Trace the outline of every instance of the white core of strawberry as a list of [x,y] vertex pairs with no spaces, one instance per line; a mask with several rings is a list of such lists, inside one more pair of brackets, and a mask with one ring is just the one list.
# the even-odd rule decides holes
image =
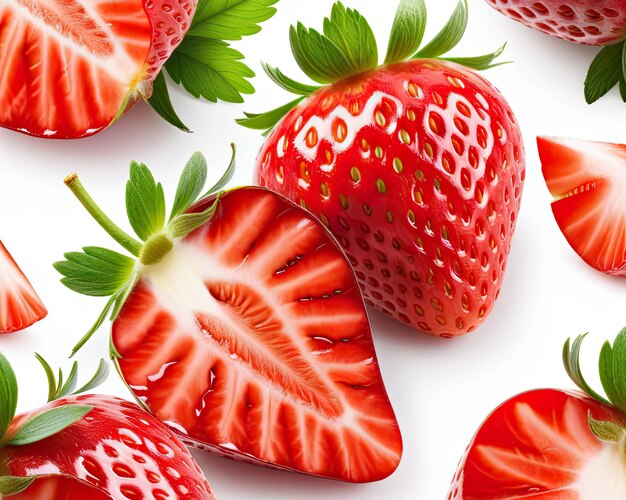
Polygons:
[[619,443],[605,443],[601,452],[593,457],[584,467],[575,486],[575,490],[579,493],[581,500],[615,499],[622,499],[626,498],[626,457],[623,444]]

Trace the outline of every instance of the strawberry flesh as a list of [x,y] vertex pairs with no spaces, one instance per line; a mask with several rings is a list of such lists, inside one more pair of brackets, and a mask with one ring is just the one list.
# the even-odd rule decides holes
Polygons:
[[[357,283],[343,253],[317,220],[282,197],[261,188],[245,188],[223,193],[213,219],[181,241],[175,241],[173,250],[158,264],[142,270],[140,279],[113,326],[112,341],[121,358],[117,360],[121,373],[133,392],[153,413],[177,431],[186,443],[245,461],[353,482],[374,481],[388,476],[398,465],[402,448],[399,430],[381,379],[367,317]],[[205,209],[211,200],[205,200],[195,210]]]
[[30,283],[15,261],[0,241],[0,333],[8,333],[25,329],[46,316],[48,312]]
[[83,500],[87,498],[91,500],[110,500],[114,498],[85,481],[79,480],[69,476],[50,475],[37,478],[26,490],[11,496],[11,500]]
[[626,0],[487,0],[490,5],[507,16],[537,30],[576,43],[605,46],[615,44],[623,40],[626,36]]

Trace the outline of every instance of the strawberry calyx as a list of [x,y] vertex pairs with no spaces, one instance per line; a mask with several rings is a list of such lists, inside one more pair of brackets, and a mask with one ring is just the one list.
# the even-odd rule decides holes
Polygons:
[[[277,68],[264,63],[262,65],[265,72],[272,81],[285,90],[300,97],[276,109],[261,114],[245,113],[245,117],[236,121],[244,127],[263,131],[266,136],[288,112],[313,93],[328,85],[372,71],[379,67],[378,49],[375,36],[366,19],[355,9],[345,8],[341,2],[336,2],[332,8],[330,17],[324,19],[322,33],[312,28],[308,29],[301,23],[290,27],[290,42],[293,55],[300,68],[316,85],[301,83],[289,77]],[[383,65],[391,65],[411,59],[439,59],[454,62],[478,70],[485,70],[504,63],[493,62],[502,54],[506,44],[494,52],[476,57],[445,57],[461,40],[466,30],[468,21],[468,9],[467,0],[460,0],[445,26],[431,41],[422,46],[426,24],[427,12],[424,0],[400,0],[393,24],[386,55]]]
[[[94,324],[73,349],[71,356],[75,355],[99,328],[108,317],[112,322],[116,319],[123,305],[145,269],[158,264],[174,247],[175,240],[183,238],[210,220],[219,204],[220,192],[233,177],[235,166],[236,149],[233,143],[230,163],[225,172],[215,185],[201,195],[206,183],[208,170],[206,158],[199,151],[193,154],[182,172],[169,218],[166,219],[166,205],[162,185],[156,182],[148,166],[131,161],[130,176],[126,188],[126,207],[129,222],[137,237],[133,237],[114,223],[100,208],[86,190],[76,174],[70,174],[64,182],[95,221],[121,246],[133,257],[100,247],[84,247],[81,252],[71,252],[64,254],[65,260],[54,263],[55,268],[63,277],[60,282],[77,293],[90,296],[110,297]],[[188,211],[192,206],[208,197],[215,197],[207,209],[197,212]],[[112,357],[120,357],[112,343],[109,352]]]
[[[43,440],[62,431],[80,420],[92,410],[94,406],[73,404],[60,406],[47,410],[13,424],[17,407],[18,395],[18,387],[15,372],[7,359],[0,351],[0,448],[29,445]],[[82,394],[98,386],[107,378],[109,370],[108,365],[102,359],[94,376],[85,384],[77,389],[78,373],[77,361],[73,364],[69,375],[64,383],[63,371],[59,369],[58,381],[50,366],[41,355],[36,354],[37,359],[43,367],[47,375],[49,387],[48,392],[48,402],[70,395]],[[38,476],[20,477],[8,476],[0,474],[0,496],[16,494],[28,488]]]
[[621,42],[602,48],[593,60],[588,70],[584,85],[584,91],[586,102],[592,104],[602,98],[617,85],[619,89],[620,95],[623,101],[626,102],[626,41]]
[[[603,396],[590,387],[582,374],[580,363],[580,351],[582,343],[587,334],[579,335],[572,343],[570,338],[565,343],[563,349],[563,361],[566,371],[573,382],[586,394],[600,403],[619,410],[626,415],[626,327],[618,335],[613,343],[606,341],[601,350],[599,358],[599,370],[600,378],[606,397]],[[588,418],[589,427],[593,434],[601,441],[619,443],[626,455],[626,428],[614,421],[605,421],[593,419],[589,413]]]

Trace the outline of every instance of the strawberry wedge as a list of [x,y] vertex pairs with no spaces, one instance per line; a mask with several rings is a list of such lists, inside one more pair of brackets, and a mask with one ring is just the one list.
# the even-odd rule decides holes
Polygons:
[[626,278],[626,145],[568,139],[538,137],[538,145],[544,174],[549,190],[555,198],[552,209],[557,222],[570,245],[587,264],[607,274]]
[[[119,265],[126,273],[113,297],[112,351],[122,377],[142,404],[179,434],[187,444],[244,461],[352,482],[370,482],[390,475],[399,463],[402,447],[400,433],[381,378],[364,304],[353,271],[335,240],[314,216],[281,196],[263,188],[248,187],[205,196],[173,216],[164,228],[161,201],[156,204],[159,224],[152,226],[153,234],[134,227],[145,239],[138,250],[139,262]],[[83,259],[73,252],[55,267],[65,276],[64,284],[80,292],[79,282],[90,278],[72,265]],[[70,178],[69,187],[89,207],[76,178]],[[191,175],[186,168],[178,192],[193,180],[206,175]],[[86,248],[87,262],[99,252]],[[144,165],[141,178],[152,177]],[[106,267],[118,257],[106,256]],[[129,240],[117,238],[132,251]],[[138,171],[131,169],[131,185]],[[129,220],[134,219],[130,200]]]
[[151,83],[165,61],[181,41],[190,24],[195,8],[195,0],[171,3],[166,0],[117,0],[113,2],[66,0],[0,0],[0,124],[5,127],[38,136],[58,138],[76,138],[94,134],[106,127],[129,108],[137,100],[151,95]]
[[9,333],[27,328],[47,316],[47,311],[39,297],[26,277],[0,240],[0,333]]

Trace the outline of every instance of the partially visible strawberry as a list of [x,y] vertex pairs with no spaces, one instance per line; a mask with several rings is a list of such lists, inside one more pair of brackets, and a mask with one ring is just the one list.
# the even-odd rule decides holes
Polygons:
[[397,468],[402,450],[401,436],[381,378],[364,304],[350,265],[334,239],[312,215],[281,196],[263,188],[247,187],[214,194],[226,184],[228,176],[196,202],[206,180],[206,161],[196,153],[182,175],[172,213],[166,224],[163,191],[145,166],[133,164],[127,191],[128,216],[142,243],[127,235],[102,214],[74,175],[65,182],[100,224],[139,261],[105,249],[88,247],[81,253],[68,253],[56,266],[68,288],[89,295],[111,295],[109,302],[87,339],[110,312],[112,319],[111,353],[126,383],[141,403],[180,435],[190,445],[244,461],[347,481],[362,482],[380,480]]
[[[519,210],[525,171],[524,150],[520,130],[508,103],[489,82],[464,65],[480,69],[488,68],[500,52],[477,58],[439,59],[461,39],[467,23],[467,4],[460,2],[451,20],[434,41],[417,51],[424,31],[425,11],[422,1],[402,1],[394,26],[385,66],[378,66],[375,40],[367,22],[356,12],[336,3],[324,26],[324,36],[299,24],[290,31],[294,55],[304,72],[317,82],[331,85],[314,87],[296,83],[276,69],[266,66],[269,76],[281,86],[303,96],[287,106],[263,115],[251,115],[239,122],[251,128],[270,128],[268,137],[257,159],[256,182],[288,197],[318,215],[338,239],[353,264],[367,303],[420,331],[443,337],[454,337],[472,331],[486,319],[499,293]],[[346,42],[340,34],[345,27],[361,34],[361,42]],[[318,39],[321,47],[340,51],[331,65],[317,48]]]
[[626,145],[584,141],[570,139],[538,137],[539,152],[547,185],[554,198],[552,209],[559,227],[574,250],[591,266],[610,275],[626,277]]
[[9,333],[27,328],[47,315],[47,311],[33,287],[0,240],[0,333]]
[[167,427],[135,404],[111,396],[85,395],[69,395],[88,391],[99,384],[106,376],[109,367],[102,361],[97,373],[88,384],[77,390],[77,369],[75,363],[67,380],[56,380],[49,365],[39,356],[48,376],[50,404],[37,410],[14,417],[17,400],[17,387],[14,374],[5,357],[0,353],[0,497],[5,495],[20,499],[57,500],[101,499],[160,500],[182,498],[197,500],[209,500],[214,498],[212,491],[198,466],[183,444]]
[[626,477],[624,467],[624,456],[626,449],[626,328],[618,336],[613,346],[607,342],[602,350],[600,358],[600,375],[608,400],[593,391],[582,378],[579,363],[579,351],[583,336],[577,337],[571,349],[569,339],[564,348],[565,367],[572,379],[585,393],[547,389],[530,391],[516,396],[496,409],[483,423],[470,444],[455,476],[447,500],[465,500],[542,498],[558,500],[620,500],[626,498]]
[[618,43],[626,39],[626,0],[486,0],[490,5],[507,16],[530,27],[571,42],[592,45],[606,46]]

